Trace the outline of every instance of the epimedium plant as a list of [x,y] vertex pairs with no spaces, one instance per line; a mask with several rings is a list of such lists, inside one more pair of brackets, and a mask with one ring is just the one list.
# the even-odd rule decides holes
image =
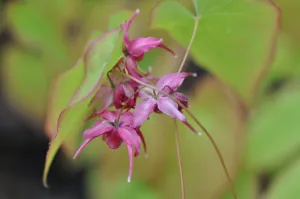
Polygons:
[[[138,71],[137,61],[141,61],[145,53],[153,48],[160,47],[167,50],[175,55],[173,51],[162,44],[162,39],[157,39],[152,37],[142,38],[138,38],[130,41],[128,31],[131,23],[134,18],[140,12],[137,9],[135,13],[125,24],[121,24],[120,31],[124,26],[123,53],[126,58],[121,58],[113,68],[106,73],[111,87],[107,87],[102,85],[91,100],[91,102],[95,102],[99,98],[103,98],[103,106],[100,110],[96,110],[90,119],[97,115],[105,119],[101,121],[96,121],[95,125],[90,129],[86,130],[83,135],[87,139],[76,153],[74,159],[88,143],[97,137],[103,135],[103,140],[106,141],[109,147],[114,149],[119,147],[123,141],[127,144],[130,160],[130,170],[128,180],[129,182],[131,177],[133,157],[132,152],[132,146],[135,150],[135,156],[139,154],[140,150],[140,143],[143,142],[146,151],[146,144],[143,136],[140,130],[141,125],[146,121],[152,112],[160,113],[164,113],[176,119],[180,120],[194,132],[200,135],[187,121],[182,112],[183,107],[179,105],[170,98],[169,95],[173,96],[183,104],[185,108],[188,108],[188,98],[183,94],[176,91],[186,77],[191,76],[195,76],[195,74],[185,72],[169,74],[164,76],[160,79],[152,77],[150,73],[143,73]],[[89,61],[86,60],[94,44],[100,40],[106,37],[105,34],[91,42],[87,49],[83,58],[85,64],[89,66]],[[68,106],[71,106],[79,102],[77,98],[78,95],[82,97],[82,86],[84,88],[86,79],[84,79],[83,83],[75,93]],[[156,86],[154,90],[146,86],[148,82],[156,82]],[[136,101],[138,97],[145,100],[136,105]],[[64,111],[69,111],[65,108],[60,114],[58,120],[63,117]],[[106,110],[113,105],[117,109],[113,111]],[[133,113],[129,112],[130,108],[135,108]],[[100,80],[93,85],[99,85]],[[92,91],[96,88],[92,88],[91,93],[96,93]],[[122,62],[125,67],[121,68]],[[88,93],[88,97],[93,94]]]
[[[85,76],[81,84],[72,97],[66,108],[61,111],[58,116],[57,127],[57,133],[50,144],[49,150],[47,154],[44,175],[44,183],[47,187],[47,175],[55,154],[66,136],[68,131],[62,132],[60,128],[60,124],[67,119],[72,122],[80,122],[83,118],[88,112],[90,105],[102,98],[102,106],[99,110],[95,110],[88,120],[92,119],[97,116],[103,119],[97,120],[91,128],[84,131],[83,136],[86,140],[79,148],[73,157],[75,158],[91,141],[100,136],[107,144],[112,149],[118,149],[123,142],[126,144],[130,161],[128,180],[129,182],[131,179],[133,164],[133,156],[139,155],[141,142],[146,153],[146,142],[140,128],[143,123],[147,120],[152,112],[163,113],[173,118],[181,121],[192,131],[198,135],[200,134],[187,120],[182,110],[188,108],[188,98],[183,94],[176,91],[187,76],[197,76],[193,73],[180,72],[168,74],[160,78],[152,77],[151,71],[143,72],[139,70],[137,63],[143,59],[144,54],[154,48],[160,47],[170,52],[175,55],[173,51],[167,47],[162,43],[163,39],[157,39],[153,37],[130,39],[128,33],[130,25],[133,19],[139,14],[139,10],[137,10],[127,22],[121,24],[119,28],[110,31],[91,41],[86,50],[82,58],[75,67],[76,70],[81,64],[85,65]],[[111,63],[117,63],[110,67],[105,65],[111,61],[106,61],[103,68],[97,70],[94,64],[98,61],[94,56],[89,57],[94,48],[98,50],[97,53],[101,52],[104,46],[108,46],[106,42],[121,34],[119,33],[124,29],[123,43],[122,52],[124,56]],[[102,84],[105,74],[102,69],[108,67],[106,74],[110,88]],[[78,114],[76,118],[70,116],[75,109]],[[226,172],[228,173],[219,150],[217,149]],[[99,76],[91,81],[88,79],[95,76],[95,70]],[[111,54],[116,49],[118,50],[117,46],[112,46]],[[205,128],[198,122],[199,126],[207,133]],[[140,103],[136,104],[138,98],[142,99]],[[113,106],[115,110],[107,110]],[[130,112],[131,108],[135,111]],[[135,152],[133,155],[133,148]]]
[[[136,62],[142,60],[145,52],[157,47],[161,47],[173,53],[171,50],[162,44],[162,39],[158,39],[150,37],[144,38],[138,38],[130,41],[128,33],[129,27],[132,21],[139,12],[138,9],[133,16],[128,21],[125,25],[124,40],[124,45],[123,52],[125,56],[124,65],[125,66],[122,70],[120,61],[108,74],[107,73],[111,88],[101,87],[98,94],[96,94],[96,98],[103,97],[103,106],[100,110],[96,110],[93,116],[98,116],[104,119],[96,122],[92,128],[85,131],[83,135],[86,140],[74,156],[75,158],[87,144],[99,136],[103,136],[103,140],[107,143],[110,148],[114,149],[119,148],[123,141],[127,145],[130,161],[130,169],[128,179],[130,182],[133,163],[133,157],[132,148],[135,149],[135,156],[139,155],[141,142],[142,142],[146,152],[146,142],[140,129],[142,125],[149,117],[152,112],[163,113],[168,115],[175,119],[181,120],[185,124],[193,131],[197,134],[200,134],[187,122],[186,118],[182,112],[182,108],[168,96],[161,92],[162,91],[173,96],[188,108],[188,98],[183,94],[176,91],[186,77],[194,75],[185,72],[179,73],[168,74],[159,79],[151,76],[150,74],[139,72]],[[156,89],[153,90],[140,84],[137,80],[146,83],[156,83]],[[108,111],[107,109],[112,106],[115,107],[116,111]],[[123,78],[112,77],[112,76],[125,75]],[[136,105],[137,98],[143,99]],[[134,110],[132,114],[130,108]]]
[[[272,52],[272,46],[277,26],[276,18],[278,14],[269,1],[261,2],[250,2],[241,0],[217,1],[193,1],[196,11],[195,15],[178,3],[173,1],[164,1],[155,8],[152,17],[152,28],[163,28],[170,32],[172,37],[188,48],[186,52],[179,70],[175,73],[168,74],[160,78],[153,77],[150,70],[146,72],[141,70],[138,66],[139,62],[143,60],[144,54],[156,47],[164,49],[175,55],[173,51],[161,43],[163,40],[152,37],[129,39],[128,33],[132,20],[138,15],[139,9],[125,22],[118,27],[103,34],[90,42],[75,67],[60,77],[56,82],[53,93],[52,106],[50,106],[47,123],[48,131],[53,132],[55,136],[52,140],[47,154],[43,179],[45,186],[50,166],[57,151],[65,139],[74,131],[80,129],[86,120],[90,120],[99,117],[91,128],[85,130],[82,136],[86,139],[75,154],[75,159],[85,146],[100,135],[110,148],[116,149],[124,142],[127,147],[130,161],[128,182],[131,178],[133,165],[133,157],[139,155],[141,143],[146,153],[146,142],[140,128],[143,123],[148,119],[151,113],[163,113],[175,119],[181,121],[193,132],[200,134],[185,118],[184,109],[209,138],[213,145],[221,162],[227,177],[232,185],[231,179],[220,151],[210,134],[188,109],[188,97],[176,91],[186,77],[196,75],[191,73],[181,72],[185,61],[190,50],[197,61],[204,64],[223,81],[233,87],[242,97],[241,101],[246,104],[251,104],[251,94],[255,89],[266,64],[270,59]],[[237,63],[232,63],[228,57],[232,58],[241,46],[239,42],[248,46],[246,54],[256,58],[250,62],[243,53]],[[212,42],[205,40],[209,34],[222,34],[225,28],[225,35],[218,37],[221,48],[214,52]],[[257,16],[253,15],[254,11],[266,16],[257,29],[256,24]],[[240,78],[231,78],[236,74],[228,71],[236,70],[246,70]],[[102,105],[89,116],[94,104],[102,100]],[[64,90],[63,84],[74,84],[73,90]],[[248,45],[253,39],[260,40],[259,45]],[[182,172],[180,168],[182,187],[182,198],[184,198],[184,189]],[[62,100],[57,100],[64,92],[68,92],[68,96]],[[257,67],[249,73],[248,69],[250,64]],[[228,51],[226,46],[233,47],[232,51]],[[241,79],[241,85],[233,82]],[[234,198],[237,198],[233,185]],[[178,149],[178,158],[180,163],[180,154]],[[67,81],[74,78],[74,82]],[[251,7],[250,11],[244,9]],[[184,34],[189,31],[191,35]],[[232,18],[239,15],[237,19]],[[251,34],[251,38],[246,37]],[[243,66],[238,69],[238,65]]]

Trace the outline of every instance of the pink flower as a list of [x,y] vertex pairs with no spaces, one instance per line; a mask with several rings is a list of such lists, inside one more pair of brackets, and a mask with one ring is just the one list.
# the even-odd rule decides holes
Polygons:
[[[181,107],[169,97],[163,93],[159,92],[149,89],[145,89],[142,91],[140,91],[140,97],[143,101],[136,105],[134,112],[134,122],[133,127],[138,127],[142,125],[148,118],[150,114],[154,111],[158,113],[162,113],[161,112],[181,121],[193,131],[197,134],[201,134],[195,130],[187,121],[185,115],[181,111]],[[188,105],[187,97],[180,93],[175,92],[182,83],[187,76],[194,76],[194,74],[184,72],[180,73],[175,73],[166,75],[161,78],[156,84],[157,90],[161,90],[171,95],[172,95],[187,107]]]
[[108,108],[114,105],[117,109],[121,108],[124,106],[125,109],[129,109],[135,107],[137,95],[136,91],[137,87],[135,83],[130,80],[124,82],[119,84],[115,87],[110,87],[103,85],[96,94],[92,101],[93,102],[96,100],[101,99],[102,103],[102,108],[98,111],[96,111],[100,113],[102,112]]
[[[133,128],[132,126],[134,118],[133,114],[129,112],[120,113],[120,109],[116,111],[105,111],[98,115],[104,119],[96,121],[93,127],[84,131],[83,136],[86,140],[84,142],[79,148],[75,154],[74,160],[79,154],[91,141],[100,136],[102,136],[102,138],[107,144],[111,149],[115,149],[119,148],[124,141],[127,147],[130,161],[128,179],[129,183],[132,175],[133,163],[133,157],[139,155],[140,151],[140,144],[143,143],[144,145],[144,149],[146,149],[145,141],[143,136],[139,128]],[[135,154],[133,154],[133,147],[135,150]]]
[[136,90],[130,82],[125,82],[125,83],[118,85],[115,90],[114,95],[114,104],[117,109],[119,109],[123,107],[126,109],[129,109],[134,107],[136,103],[136,99],[137,95],[135,92]]
[[124,44],[123,51],[124,54],[127,58],[126,62],[125,60],[125,65],[130,75],[139,78],[139,76],[137,70],[137,66],[136,62],[141,61],[143,58],[145,53],[157,47],[162,48],[173,54],[175,57],[175,53],[169,48],[162,44],[163,40],[164,39],[159,39],[152,37],[141,37],[131,40],[130,41],[129,34],[129,29],[131,24],[133,20],[139,13],[139,9],[136,10],[136,11],[129,20],[125,23],[123,43]]
[[114,93],[115,89],[109,86],[103,85],[102,85],[93,98],[91,102],[92,103],[100,99],[101,99],[102,103],[102,107],[100,111],[98,112],[102,112],[113,105],[114,103]]

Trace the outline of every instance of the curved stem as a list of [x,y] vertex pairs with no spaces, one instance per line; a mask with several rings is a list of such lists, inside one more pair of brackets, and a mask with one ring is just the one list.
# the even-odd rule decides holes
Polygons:
[[216,152],[221,163],[223,169],[230,184],[234,198],[235,199],[237,199],[237,196],[235,188],[232,180],[230,176],[229,172],[227,168],[224,160],[220,150],[212,136],[208,131],[196,118],[189,110],[185,109],[185,110],[192,118],[197,124],[204,132],[207,136],[212,144]]
[[187,58],[193,42],[196,35],[198,26],[199,20],[198,16],[195,16],[195,23],[194,28],[191,39],[185,54],[180,66],[178,70],[178,72],[181,72],[183,68],[185,62]]
[[177,124],[177,122],[174,118],[174,122],[175,130],[174,132],[175,136],[176,147],[177,153],[177,157],[179,169],[180,175],[181,191],[181,198],[184,199],[185,199],[185,190],[183,174],[182,164],[180,150],[179,138]]
[[237,199],[237,196],[233,182],[231,178],[228,170],[222,155],[220,150],[212,136],[209,132],[186,107],[178,100],[173,96],[167,93],[162,90],[160,90],[153,86],[145,83],[127,74],[121,73],[124,75],[138,83],[146,87],[156,90],[157,92],[161,92],[165,95],[169,97],[173,100],[188,113],[188,114],[196,123],[203,131],[207,136],[212,144],[218,156],[220,162],[227,178],[230,184],[234,198],[235,199]]
[[[216,152],[221,163],[223,169],[230,184],[234,197],[234,199],[237,199],[237,196],[233,182],[231,178],[220,150],[212,136],[208,131],[197,119],[182,103],[176,99],[174,100],[188,113],[197,124],[204,132],[207,136],[212,144]],[[188,55],[197,32],[198,24],[199,21],[198,14],[195,18],[195,23],[193,33],[190,42],[178,71],[180,73],[183,68],[183,67]]]

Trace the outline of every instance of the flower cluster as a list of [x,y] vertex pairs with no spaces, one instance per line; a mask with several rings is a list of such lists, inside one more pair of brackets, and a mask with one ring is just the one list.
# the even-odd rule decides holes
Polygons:
[[86,139],[75,154],[74,158],[76,158],[86,145],[99,136],[103,139],[111,149],[117,149],[124,142],[127,147],[130,163],[128,181],[130,181],[133,167],[133,157],[140,155],[140,148],[142,143],[146,154],[146,143],[143,135],[140,129],[143,124],[149,117],[151,113],[163,113],[173,118],[181,121],[194,132],[199,135],[199,133],[188,123],[186,118],[182,111],[182,108],[188,108],[188,98],[177,90],[187,76],[195,76],[195,74],[185,72],[168,74],[160,78],[156,78],[151,75],[151,70],[145,73],[140,71],[138,64],[143,58],[145,53],[154,48],[160,47],[170,52],[174,55],[176,54],[170,49],[162,44],[162,39],[153,38],[153,37],[131,39],[130,41],[128,32],[133,19],[139,14],[139,9],[134,14],[124,25],[123,51],[125,59],[120,64],[116,65],[107,75],[110,84],[101,86],[92,101],[102,101],[102,108],[94,111],[88,119],[99,118],[92,127],[84,131],[83,136]]

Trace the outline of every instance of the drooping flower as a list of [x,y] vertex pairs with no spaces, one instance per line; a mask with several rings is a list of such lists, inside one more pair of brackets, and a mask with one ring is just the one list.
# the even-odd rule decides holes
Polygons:
[[124,30],[123,47],[123,52],[126,57],[125,65],[130,75],[131,75],[138,78],[140,77],[139,73],[137,71],[137,66],[136,62],[138,62],[142,60],[144,56],[145,53],[157,47],[162,48],[173,54],[175,57],[175,53],[169,48],[163,44],[162,45],[163,39],[159,39],[152,37],[141,37],[131,40],[130,40],[129,36],[129,32],[130,26],[133,20],[139,13],[139,9],[137,9],[133,15],[131,17],[125,24]]
[[190,76],[194,76],[194,74],[183,72],[181,73],[175,73],[166,75],[161,78],[156,84],[156,89],[159,91],[152,90],[148,88],[144,89],[145,90],[140,91],[140,98],[143,100],[138,104],[136,106],[134,112],[134,122],[133,126],[138,127],[142,125],[148,118],[152,112],[163,113],[181,121],[193,131],[197,134],[201,134],[195,130],[187,121],[185,115],[182,113],[181,108],[176,102],[167,95],[165,93],[173,96],[183,104],[187,109],[188,103],[187,97],[181,93],[175,92],[182,83],[186,77]]
[[101,112],[112,106],[114,106],[118,109],[122,108],[129,109],[135,107],[137,95],[136,91],[138,87],[136,83],[135,83],[131,80],[126,80],[122,82],[121,81],[117,82],[116,86],[109,86],[103,85],[95,95],[92,101],[93,102],[99,99],[101,99],[102,103],[102,108],[96,112],[102,113]]
[[[140,146],[142,142],[146,150],[145,140],[142,133],[139,128],[133,128],[133,124],[134,118],[133,114],[129,112],[125,112],[121,114],[120,110],[116,111],[104,111],[98,115],[103,118],[103,120],[99,120],[95,122],[95,123],[91,128],[84,131],[83,136],[86,139],[74,155],[74,160],[79,154],[91,141],[100,136],[102,136],[102,138],[107,144],[111,149],[115,149],[119,148],[122,143],[124,142],[127,148],[130,162],[128,178],[129,183],[132,175],[133,163],[133,157],[139,155],[140,151]],[[136,151],[133,155],[133,148]]]

